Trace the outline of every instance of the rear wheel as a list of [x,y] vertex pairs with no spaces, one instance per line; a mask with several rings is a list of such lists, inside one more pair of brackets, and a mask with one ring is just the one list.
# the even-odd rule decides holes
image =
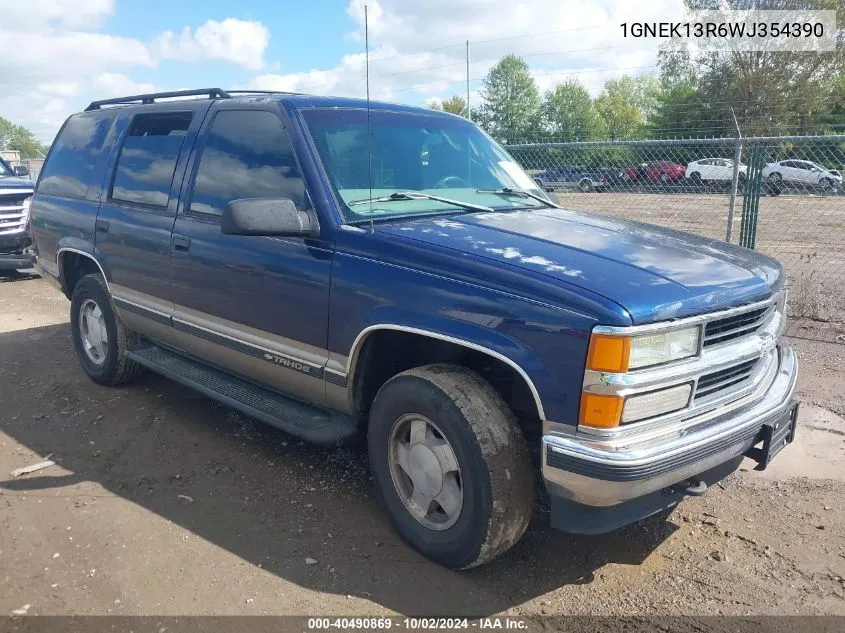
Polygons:
[[371,411],[368,438],[370,461],[377,493],[395,528],[408,543],[432,560],[453,569],[467,569],[492,560],[515,544],[525,531],[533,509],[533,485],[530,461],[524,440],[512,412],[493,387],[474,372],[453,365],[429,365],[404,372],[390,379],[378,392]]
[[690,181],[694,184],[699,186],[702,182],[701,174],[698,172],[692,172],[689,177]]
[[591,192],[594,188],[591,180],[584,178],[579,183],[579,187],[582,192]]
[[103,278],[101,274],[92,274],[84,277],[77,283],[72,294],[71,309],[71,327],[74,346],[77,357],[84,370],[93,381],[106,385],[117,385],[132,381],[141,373],[142,367],[127,357],[127,344],[134,340],[134,333],[126,329],[117,317]]

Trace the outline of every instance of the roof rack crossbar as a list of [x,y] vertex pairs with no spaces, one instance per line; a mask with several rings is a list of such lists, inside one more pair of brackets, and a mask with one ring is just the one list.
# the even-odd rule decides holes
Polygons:
[[206,89],[186,90],[143,94],[93,101],[85,109],[85,111],[91,111],[100,109],[104,105],[131,104],[133,103],[152,104],[158,99],[193,96],[206,96],[210,99],[221,98],[229,98],[231,94],[219,88],[204,88]]

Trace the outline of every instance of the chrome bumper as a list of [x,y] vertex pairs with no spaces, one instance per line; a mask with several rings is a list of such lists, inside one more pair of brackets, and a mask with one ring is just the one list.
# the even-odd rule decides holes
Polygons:
[[669,434],[644,439],[633,434],[621,440],[605,441],[593,435],[581,434],[570,435],[548,434],[542,437],[543,475],[551,495],[589,506],[612,506],[669,487],[740,456],[754,444],[764,422],[783,413],[790,407],[797,379],[797,359],[790,348],[780,347],[777,374],[762,397],[742,407],[724,411],[729,407],[721,407],[690,420],[688,425]]

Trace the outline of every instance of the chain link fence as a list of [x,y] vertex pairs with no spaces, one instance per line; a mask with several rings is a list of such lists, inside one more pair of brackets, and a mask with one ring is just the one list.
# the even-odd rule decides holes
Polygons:
[[845,189],[841,180],[845,169],[845,135],[738,138],[511,144],[507,149],[543,189],[552,193],[564,207],[651,223],[745,246],[778,259],[785,268],[789,290],[790,335],[845,344]]

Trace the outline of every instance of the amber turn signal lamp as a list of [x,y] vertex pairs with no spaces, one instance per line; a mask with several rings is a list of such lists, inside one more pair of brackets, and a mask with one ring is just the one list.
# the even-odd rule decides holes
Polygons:
[[625,399],[619,396],[582,392],[579,424],[599,428],[613,428],[619,426]]
[[630,337],[593,334],[590,340],[587,361],[587,369],[606,372],[624,372],[628,370],[631,345]]

